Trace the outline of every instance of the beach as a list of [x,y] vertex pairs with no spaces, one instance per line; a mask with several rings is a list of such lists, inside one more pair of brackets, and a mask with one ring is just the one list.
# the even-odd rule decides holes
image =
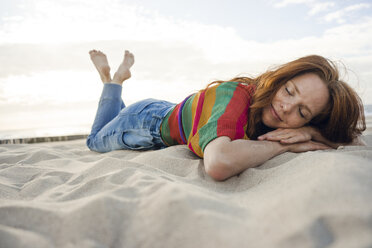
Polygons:
[[367,127],[365,131],[364,132],[365,135],[372,134],[372,115],[367,115],[366,118],[366,127]]
[[[372,248],[372,0],[325,1],[317,0],[235,1],[136,1],[114,0],[100,1],[78,0],[1,0],[0,8],[0,248]],[[255,164],[263,160],[267,161],[223,181],[216,181],[207,174],[203,159],[197,157],[212,138],[225,135],[233,139],[261,136],[266,130],[313,125],[330,128],[327,136],[331,141],[343,139],[336,131],[351,134],[347,124],[364,114],[366,118],[366,130],[359,134],[362,142],[357,145],[342,144],[336,149],[318,144],[304,144],[290,149],[330,148],[300,153],[286,152],[267,160],[263,158],[281,152],[279,144],[267,142],[235,142],[230,146],[226,137],[208,147],[207,156],[212,168],[209,172],[217,178],[234,171],[227,167],[242,168],[240,163]],[[90,132],[99,136],[95,150],[131,145],[140,149],[163,139],[166,144],[190,143],[151,151],[119,150],[102,153],[92,151],[85,145]],[[281,138],[290,142],[297,139],[283,130]],[[292,131],[306,140],[310,133]],[[242,154],[234,148],[241,143]],[[244,161],[235,158],[236,154],[243,155]],[[152,100],[133,105],[144,99]]]
[[320,151],[301,153],[285,153],[270,160],[256,168],[252,168],[223,182],[216,182],[206,174],[203,163],[183,145],[173,146],[162,150],[141,152],[120,150],[102,154],[90,151],[85,144],[85,139],[27,144],[0,144],[0,247],[163,247],[357,247],[372,247],[372,137],[369,117],[369,128],[363,137],[368,146],[346,146],[337,150]]

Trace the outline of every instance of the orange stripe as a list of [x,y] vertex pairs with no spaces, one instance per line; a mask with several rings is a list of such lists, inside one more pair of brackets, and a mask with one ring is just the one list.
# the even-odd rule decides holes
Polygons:
[[208,121],[212,114],[212,110],[215,104],[216,96],[216,92],[217,86],[209,88],[205,95],[204,100],[202,111],[202,114],[199,121],[198,125],[198,129],[205,125]]

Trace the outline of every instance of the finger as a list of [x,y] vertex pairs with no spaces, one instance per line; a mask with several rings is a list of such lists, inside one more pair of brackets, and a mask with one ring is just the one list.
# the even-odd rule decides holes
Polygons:
[[280,142],[284,144],[286,143],[290,144],[288,143],[293,143],[306,142],[311,140],[311,136],[308,136],[300,134],[291,134],[290,136],[289,134],[287,138],[283,138]]
[[291,138],[296,137],[295,134],[291,133],[282,133],[275,135],[271,135],[267,137],[268,140],[272,140],[279,141],[286,140]]
[[259,140],[261,140],[277,137],[281,135],[283,135],[289,132],[287,131],[289,130],[281,129],[276,129],[276,130],[266,133],[258,137]]
[[282,139],[280,137],[269,135],[271,136],[265,136],[265,138],[263,139],[270,141],[279,141]]
[[304,142],[300,137],[296,136],[292,137],[290,137],[285,139],[281,139],[280,142],[284,144],[291,144],[300,142]]

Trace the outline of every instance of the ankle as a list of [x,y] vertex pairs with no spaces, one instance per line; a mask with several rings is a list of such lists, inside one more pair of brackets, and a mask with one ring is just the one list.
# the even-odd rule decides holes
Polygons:
[[110,83],[113,81],[111,80],[113,79],[109,78],[102,79],[104,78],[101,79],[102,83],[106,84],[104,83]]
[[116,84],[122,86],[122,83],[117,82],[113,81],[109,81],[111,82],[107,82],[107,84]]

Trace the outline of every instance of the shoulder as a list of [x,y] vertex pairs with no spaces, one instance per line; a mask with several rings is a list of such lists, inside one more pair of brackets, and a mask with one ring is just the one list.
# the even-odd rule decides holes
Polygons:
[[218,85],[217,84],[218,89],[232,91],[244,91],[251,95],[255,92],[257,86],[250,84],[245,83],[230,81],[222,83]]
[[252,97],[256,89],[256,85],[251,85],[239,82],[224,82],[217,86],[218,88],[215,90],[221,94],[217,94],[217,95],[224,96],[231,96],[232,98],[236,98],[250,100]]

